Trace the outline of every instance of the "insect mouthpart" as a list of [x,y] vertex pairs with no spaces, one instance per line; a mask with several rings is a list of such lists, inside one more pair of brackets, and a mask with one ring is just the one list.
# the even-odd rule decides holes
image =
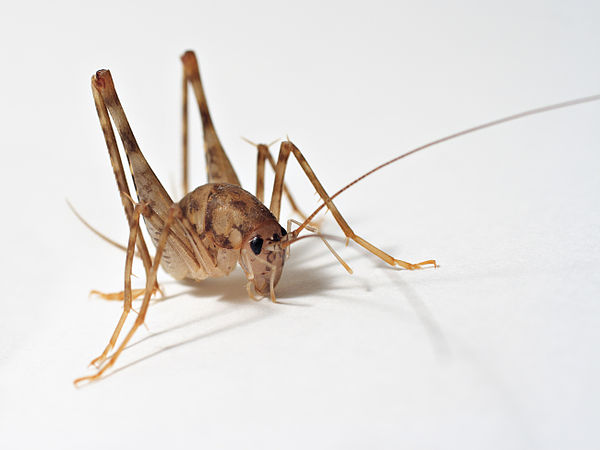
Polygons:
[[282,250],[282,246],[280,244],[276,243],[272,243],[264,247],[264,250],[270,252],[280,251]]
[[274,289],[280,279],[285,259],[285,250],[282,244],[287,240],[282,231],[284,229],[274,220],[265,222],[255,229],[242,247],[240,259],[240,264],[245,273],[248,280],[247,290],[252,298],[268,296],[275,302]]

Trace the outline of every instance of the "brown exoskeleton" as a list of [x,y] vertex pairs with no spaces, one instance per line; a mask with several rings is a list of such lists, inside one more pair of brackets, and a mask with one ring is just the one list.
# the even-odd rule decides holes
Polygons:
[[[275,288],[281,276],[287,248],[303,228],[309,227],[308,221],[290,233],[278,223],[284,185],[283,180],[289,154],[293,154],[342,229],[345,235],[390,264],[412,269],[435,264],[433,260],[412,264],[393,258],[354,233],[334,205],[298,148],[290,140],[282,142],[275,170],[275,178],[270,208],[263,205],[265,159],[274,164],[267,146],[258,145],[257,196],[242,189],[236,174],[217,136],[207,105],[195,55],[188,50],[182,57],[184,71],[183,80],[183,94],[184,190],[187,191],[187,92],[189,83],[194,91],[202,120],[208,183],[188,193],[177,203],[172,200],[150,167],[139,148],[116,93],[110,72],[100,69],[92,78],[92,92],[130,229],[125,267],[124,310],[110,341],[101,355],[91,362],[99,368],[96,374],[78,379],[74,382],[96,379],[112,366],[139,326],[143,324],[151,296],[157,290],[156,275],[159,264],[175,279],[190,279],[199,281],[211,277],[227,276],[239,262],[248,280],[247,288],[250,297],[269,296],[275,302]],[[109,357],[109,353],[114,347],[129,311],[134,294],[144,296],[141,308],[134,324],[115,352]],[[131,199],[110,118],[111,116],[122,141],[129,164],[139,203],[135,204]],[[130,282],[135,246],[143,262],[146,273],[146,286],[144,290],[132,291]],[[152,260],[138,225],[141,215],[156,249],[156,256]]]
[[[75,383],[96,380],[115,362],[145,318],[151,297],[158,288],[156,278],[159,264],[175,279],[203,280],[210,277],[226,277],[238,263],[246,274],[248,294],[253,298],[268,296],[275,302],[275,287],[280,279],[289,246],[304,228],[312,230],[309,223],[323,206],[329,210],[346,236],[389,264],[411,270],[436,265],[434,260],[413,264],[394,258],[355,234],[331,200],[350,186],[383,167],[422,149],[474,131],[528,115],[600,98],[596,96],[524,112],[466,130],[432,142],[397,157],[368,172],[333,195],[328,195],[299,149],[290,140],[282,141],[276,165],[266,145],[258,145],[256,197],[243,189],[215,131],[207,105],[195,55],[189,51],[183,55],[183,183],[185,195],[179,202],[173,202],[152,170],[139,148],[116,93],[110,71],[100,69],[92,78],[92,89],[95,103],[130,230],[126,254],[124,289],[120,294],[104,294],[106,298],[123,298],[124,309],[111,339],[101,355],[91,362],[99,368],[95,374],[76,379]],[[298,211],[284,184],[284,175],[290,152],[294,155],[323,201],[322,205],[302,223],[288,220],[287,231],[279,223],[282,193],[287,193],[293,208]],[[188,193],[187,158],[187,96],[189,83],[194,91],[202,121],[208,183]],[[110,117],[114,122],[123,144],[136,190],[138,203],[131,199]],[[108,355],[115,346],[124,323],[131,309],[132,299],[143,294],[143,301],[135,322],[113,354]],[[131,290],[132,264],[136,248],[145,268],[146,284],[144,289]],[[265,163],[268,159],[276,172],[269,209],[263,204]],[[139,226],[140,215],[156,248],[155,258],[151,258]],[[346,269],[351,270],[325,242]],[[290,229],[292,221],[300,225],[294,230]]]

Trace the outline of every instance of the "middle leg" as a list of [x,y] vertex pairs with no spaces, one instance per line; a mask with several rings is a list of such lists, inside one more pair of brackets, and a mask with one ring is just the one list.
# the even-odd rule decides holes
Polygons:
[[[256,196],[261,203],[265,203],[264,199],[265,181],[264,183],[265,175],[265,161],[268,161],[274,172],[276,168],[275,161],[270,151],[269,147],[278,141],[277,140],[269,144],[257,144],[245,138],[241,138],[245,141],[257,149],[257,166],[256,189]],[[294,212],[304,220],[307,218],[306,214],[299,208],[285,182],[283,185],[283,192],[287,198],[291,208]]]

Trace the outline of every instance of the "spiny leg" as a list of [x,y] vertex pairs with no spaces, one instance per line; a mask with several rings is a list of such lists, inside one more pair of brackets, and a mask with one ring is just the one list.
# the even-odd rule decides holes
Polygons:
[[[123,292],[124,304],[124,311],[110,341],[102,355],[92,362],[100,362],[105,360],[109,351],[115,345],[125,320],[131,308],[132,293],[130,279],[132,261],[136,244],[143,261],[147,280],[153,265],[142,235],[139,231],[139,215],[143,214],[150,218],[154,216],[166,218],[173,203],[148,164],[140,150],[116,93],[110,72],[106,70],[99,70],[92,78],[92,89],[97,110],[109,152],[109,154],[128,220],[130,231],[130,241],[128,246],[125,279],[125,288]],[[138,212],[133,215],[135,202],[131,198],[129,191],[110,118],[111,116],[120,135],[128,160],[138,197],[145,206],[137,206]],[[158,288],[155,278],[151,285],[146,284],[143,296],[149,298]]]
[[[108,111],[114,122],[121,139],[127,158],[139,201],[143,203],[151,204],[154,212],[165,219],[173,202],[168,194],[154,173],[141,151],[117,94],[110,71],[106,70],[98,70],[92,80],[92,85],[99,98],[105,105],[105,120],[109,122]],[[132,202],[129,192],[121,190],[123,202]],[[117,151],[115,159],[120,161]],[[116,141],[114,145],[116,151]]]
[[[98,88],[97,81],[98,73],[92,77],[91,85],[94,101],[105,140],[114,174],[130,230],[133,225],[133,213],[134,207],[130,200],[130,193],[114,133],[106,105],[102,95]],[[136,243],[139,254],[143,262],[144,268],[147,276],[152,265],[152,261],[145,241],[141,233],[139,232]]]
[[[74,381],[76,385],[84,381],[93,381],[101,377],[104,372],[114,364],[129,342],[137,330],[144,322],[151,296],[151,288],[156,282],[157,273],[161,258],[166,245],[171,226],[176,218],[181,218],[181,211],[178,205],[173,205],[170,209],[165,225],[161,233],[156,250],[155,258],[148,277],[146,281],[146,291],[140,311],[135,321],[130,330],[117,349],[105,362],[101,367],[96,374],[79,378]],[[129,284],[129,290],[132,288]]]
[[[104,102],[120,136],[127,158],[139,201],[144,204],[151,205],[152,215],[144,215],[144,223],[155,246],[157,245],[163,225],[173,204],[173,201],[152,169],[141,151],[117,94],[111,74],[108,70],[98,70],[92,81],[100,99]],[[173,224],[166,251],[173,258],[177,258],[177,267],[171,266],[168,272],[177,278],[185,276],[187,268],[194,264],[192,252],[188,245],[186,232],[179,220]]]
[[183,73],[182,88],[182,172],[183,170],[182,179],[182,183],[183,191],[182,196],[185,196],[189,191],[189,183],[188,176],[189,178],[188,157],[188,83],[187,76],[184,69]]
[[132,300],[131,277],[135,246],[136,241],[139,230],[139,218],[145,206],[139,204],[133,209],[133,222],[130,231],[127,249],[124,276],[124,300],[123,311],[116,327],[107,345],[101,355],[91,361],[90,365],[94,365],[101,364],[105,359],[114,346],[117,340],[124,323],[132,307]]
[[[124,252],[127,252],[127,247],[110,238],[95,228],[85,220],[67,199],[67,203],[70,209],[81,223],[104,241]],[[124,291],[110,293],[106,293],[98,290],[91,290],[89,294],[97,296],[105,300],[112,301],[124,301]],[[145,289],[132,289],[132,300],[144,295]],[[153,289],[153,296],[157,291],[164,295],[158,284]],[[140,258],[139,251],[135,251],[134,256]]]
[[[184,70],[184,77],[192,86],[198,105],[202,122],[204,139],[207,175],[209,183],[227,183],[241,186],[238,178],[221,144],[214,127],[205,96],[200,76],[198,64],[195,54],[191,51],[187,51],[181,57]],[[187,121],[187,108],[183,119]],[[187,90],[183,89],[186,93],[184,98],[187,103]]]
[[[147,207],[142,213],[151,237],[157,247],[156,257],[153,263],[149,255],[147,259],[143,258],[146,271],[146,284],[142,306],[132,329],[126,337],[124,342],[129,341],[139,325],[143,324],[149,301],[156,284],[156,272],[162,256],[167,251],[180,257],[188,268],[193,262],[193,249],[189,248],[187,232],[180,221],[174,222],[175,214],[179,218],[181,214],[178,206],[174,204],[144,157],[138,145],[117,95],[110,72],[106,70],[99,70],[92,79],[92,87],[101,124],[105,135],[117,181],[122,194],[124,205],[133,204],[129,193],[110,120],[112,118],[120,135],[140,202]],[[130,224],[130,230],[134,229],[137,236],[133,240],[138,246],[143,239],[133,220],[133,215],[127,214]],[[129,283],[124,292],[126,309],[131,309],[131,286]],[[115,354],[103,360],[112,365],[126,344],[122,344]],[[95,376],[85,377],[76,381],[95,379],[105,370],[106,362],[103,367]],[[115,342],[123,325],[120,322],[115,333]],[[133,251],[129,250],[128,256],[133,259]],[[136,220],[139,225],[139,214]],[[124,322],[125,316],[119,321]],[[95,361],[101,361],[102,356]],[[140,247],[140,254],[144,253]],[[129,247],[133,249],[132,242]]]
[[274,215],[279,221],[282,191],[284,180],[285,171],[290,152],[293,153],[298,162],[333,216],[347,238],[351,239],[376,256],[393,266],[399,266],[409,270],[420,269],[427,265],[432,265],[437,268],[436,260],[429,260],[414,264],[404,261],[396,259],[389,255],[354,233],[324,189],[310,166],[298,148],[291,141],[284,141],[281,144],[276,170],[270,209]]
[[[125,297],[125,291],[113,292],[107,293],[96,290],[91,290],[89,295],[93,295],[99,297],[104,300],[111,301],[123,301]],[[146,289],[132,289],[131,297],[134,300],[144,295]],[[155,290],[153,293],[157,291],[155,286]]]
[[[112,84],[112,80],[108,71],[98,71],[92,78],[91,84],[94,101],[101,126],[107,147],[113,171],[130,230],[139,226],[139,214],[138,219],[134,220],[134,208],[118,148],[115,136],[106,104],[104,93],[107,86],[114,88]],[[138,253],[143,263],[145,272],[147,278],[152,265],[152,261],[146,244],[142,234],[137,232],[136,245],[138,249]],[[115,92],[112,98],[110,89],[107,96],[114,108],[115,98],[118,107],[121,107]],[[160,291],[158,284],[152,287],[153,294],[156,290]]]

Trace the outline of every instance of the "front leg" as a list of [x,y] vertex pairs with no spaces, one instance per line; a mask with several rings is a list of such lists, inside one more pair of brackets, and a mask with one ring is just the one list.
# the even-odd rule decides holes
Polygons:
[[[275,178],[271,200],[270,210],[279,221],[282,191],[287,163],[290,153],[294,154],[295,157],[307,176],[344,233],[347,239],[351,239],[376,256],[393,266],[399,266],[409,270],[420,269],[429,265],[437,267],[436,260],[429,260],[414,264],[397,259],[386,253],[359,236],[355,234],[341,214],[317,178],[314,172],[300,151],[293,143],[288,140],[281,143],[280,152],[275,172]],[[305,225],[305,223],[295,230],[292,234],[296,237]]]

